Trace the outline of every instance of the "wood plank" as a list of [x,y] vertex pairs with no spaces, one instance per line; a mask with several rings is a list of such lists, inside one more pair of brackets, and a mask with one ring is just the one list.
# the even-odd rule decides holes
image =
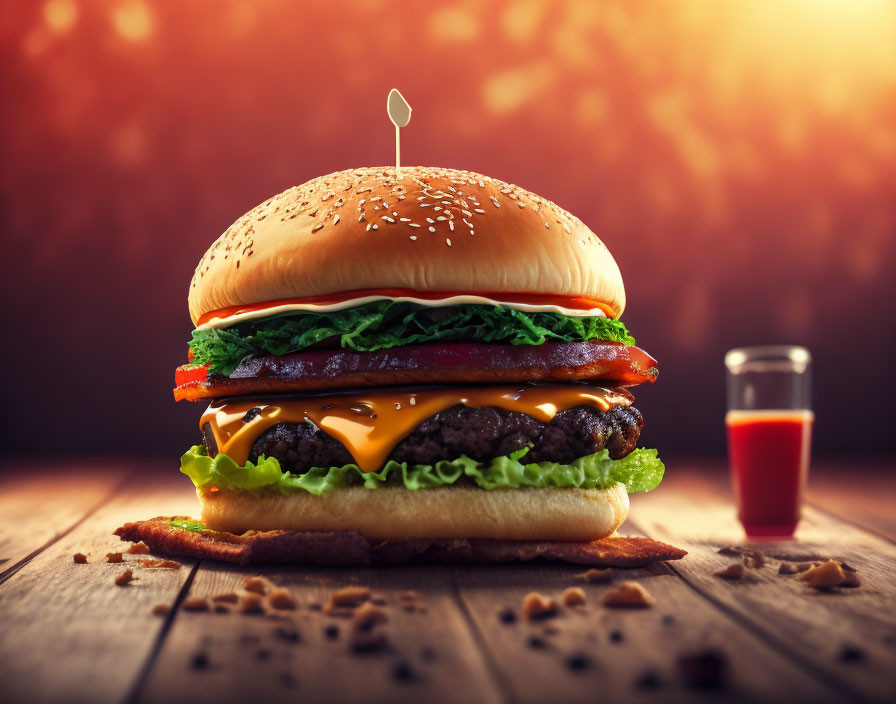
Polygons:
[[[191,512],[196,498],[177,476],[154,484],[133,483],[0,585],[0,698],[12,702],[65,702],[92,704],[123,701],[165,622],[149,613],[154,603],[173,600],[191,572],[191,563],[178,570],[158,569],[134,569],[140,580],[129,586],[116,586],[113,579],[128,566],[101,562],[106,553],[128,547],[111,534],[122,522],[174,512]],[[77,551],[89,554],[90,564],[75,565],[71,556]]]
[[874,531],[896,543],[896,463],[892,461],[857,460],[851,463],[819,463],[812,468],[806,497],[810,503],[843,519]]
[[[335,569],[288,567],[244,568],[202,564],[191,587],[191,595],[209,596],[238,590],[247,575],[261,574],[289,589],[299,602],[299,609],[282,621],[263,616],[185,612],[181,608],[148,678],[135,697],[137,702],[186,701],[196,704],[228,701],[399,702],[462,702],[501,702],[501,694],[492,682],[478,648],[452,592],[449,568],[440,565],[386,568]],[[351,584],[366,585],[385,597],[390,645],[386,651],[361,654],[351,652],[346,638],[349,622],[308,608],[310,604],[323,604],[335,589]],[[403,611],[399,606],[399,595],[406,590],[418,591],[427,613]],[[298,630],[300,642],[292,642],[277,635],[277,628],[285,624]],[[405,662],[414,674],[411,681],[398,680],[393,671]],[[325,627],[335,625],[341,630],[337,640],[325,637]]]
[[[515,567],[501,566],[457,567],[456,574],[457,589],[515,702],[594,702],[598,692],[601,701],[635,702],[648,701],[688,702],[697,694],[678,666],[678,657],[711,651],[724,654],[728,671],[722,689],[699,692],[701,702],[759,701],[790,701],[794,690],[803,693],[808,701],[838,701],[836,696],[786,659],[768,649],[764,643],[704,600],[664,565],[634,570],[617,570],[614,581],[637,580],[656,598],[656,606],[646,609],[611,609],[600,605],[599,598],[615,584],[586,584],[576,578],[582,567],[532,564]],[[511,624],[502,623],[498,612],[511,606],[519,616],[522,598],[531,591],[558,598],[565,588],[575,585],[584,588],[589,603],[583,607],[561,609],[559,617],[542,622],[530,622],[522,618]],[[570,659],[583,654],[590,663],[581,670],[571,669]],[[544,634],[552,626],[558,632]]]
[[718,554],[719,546],[743,543],[743,535],[726,491],[727,479],[723,474],[713,477],[673,466],[659,491],[634,497],[630,522],[653,537],[674,543],[690,551],[689,557],[671,567],[696,590],[766,640],[774,648],[806,667],[817,679],[843,694],[852,693],[866,701],[890,701],[896,694],[896,579],[896,547],[887,541],[809,507],[805,510],[797,541],[755,544],[765,554],[797,559],[828,557],[843,560],[857,569],[867,582],[862,588],[823,592],[811,589],[796,577],[779,575],[775,559],[763,569],[750,571],[750,580],[730,583],[713,575],[735,559]]
[[123,480],[120,468],[92,464],[81,466],[61,465],[28,466],[5,464],[0,468],[0,580],[25,559],[62,535],[110,496],[115,486]]

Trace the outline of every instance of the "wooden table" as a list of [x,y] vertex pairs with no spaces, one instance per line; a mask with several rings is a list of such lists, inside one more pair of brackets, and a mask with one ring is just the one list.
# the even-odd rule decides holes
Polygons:
[[[185,561],[182,569],[135,569],[138,581],[124,588],[112,583],[124,566],[102,562],[106,553],[125,547],[110,533],[126,520],[197,511],[190,486],[175,472],[133,464],[128,467],[5,468],[0,490],[0,701],[8,702],[316,702],[539,702],[896,701],[896,487],[890,467],[816,467],[798,543],[766,545],[765,554],[792,557],[835,557],[857,568],[866,581],[862,588],[817,593],[793,577],[778,575],[776,559],[743,582],[725,582],[712,574],[735,559],[718,553],[719,546],[740,542],[723,464],[672,463],[659,490],[636,497],[623,533],[649,535],[690,550],[684,561],[618,573],[615,580],[638,579],[657,600],[652,609],[621,611],[600,606],[599,597],[611,585],[576,582],[580,567],[552,564],[335,569],[232,566]],[[336,587],[365,584],[386,597],[390,646],[385,651],[359,655],[348,651],[345,621],[314,610]],[[189,612],[181,608],[187,595],[210,595],[240,588],[245,576],[260,573],[289,588],[301,606],[285,618]],[[497,614],[533,590],[555,597],[575,583],[585,587],[588,606],[564,610],[551,621],[503,623]],[[701,689],[679,660],[694,656],[722,679],[721,687]],[[403,590],[419,591],[426,611],[403,611],[398,604]],[[167,617],[151,615],[153,605],[172,604]],[[89,553],[90,564],[73,564],[75,552]]]

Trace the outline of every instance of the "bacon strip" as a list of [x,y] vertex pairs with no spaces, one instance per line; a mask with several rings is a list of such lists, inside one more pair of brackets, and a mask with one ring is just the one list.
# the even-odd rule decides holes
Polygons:
[[608,380],[627,386],[655,381],[658,375],[657,362],[640,348],[611,342],[573,342],[569,343],[547,343],[535,346],[474,343],[407,345],[374,352],[358,352],[347,350],[315,350],[280,356],[265,356],[247,359],[228,377],[213,375],[202,378],[202,367],[184,365],[176,371],[175,400],[196,400],[217,397],[375,386],[461,383],[468,384],[539,381]]
[[686,555],[685,551],[649,538],[613,536],[589,543],[569,543],[545,541],[475,540],[429,540],[421,539],[372,543],[359,534],[351,531],[317,532],[278,531],[254,532],[238,535],[213,531],[193,532],[170,525],[173,519],[192,520],[185,517],[159,518],[129,523],[115,530],[115,535],[126,541],[146,543],[153,552],[200,559],[210,559],[239,564],[260,563],[283,563],[338,566],[378,564],[403,564],[414,561],[469,563],[493,563],[544,559],[593,566],[620,567],[640,567],[654,562],[680,559]]

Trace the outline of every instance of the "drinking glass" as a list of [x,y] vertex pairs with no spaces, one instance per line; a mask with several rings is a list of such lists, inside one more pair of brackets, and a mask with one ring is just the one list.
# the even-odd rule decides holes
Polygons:
[[766,539],[792,537],[799,522],[803,491],[807,478],[810,459],[811,436],[814,415],[811,409],[811,355],[805,347],[776,345],[731,349],[725,356],[727,375],[727,408],[726,421],[730,470],[740,520],[748,537]]

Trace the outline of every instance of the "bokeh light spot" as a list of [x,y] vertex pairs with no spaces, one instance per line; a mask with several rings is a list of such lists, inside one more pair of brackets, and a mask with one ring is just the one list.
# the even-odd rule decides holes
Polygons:
[[112,20],[114,28],[121,37],[131,42],[143,42],[152,35],[154,28],[154,20],[150,10],[145,4],[136,0],[130,0],[116,7],[112,12]]
[[77,18],[78,9],[73,0],[50,0],[43,5],[43,14],[45,22],[49,29],[55,32],[62,33],[67,32],[74,24]]

